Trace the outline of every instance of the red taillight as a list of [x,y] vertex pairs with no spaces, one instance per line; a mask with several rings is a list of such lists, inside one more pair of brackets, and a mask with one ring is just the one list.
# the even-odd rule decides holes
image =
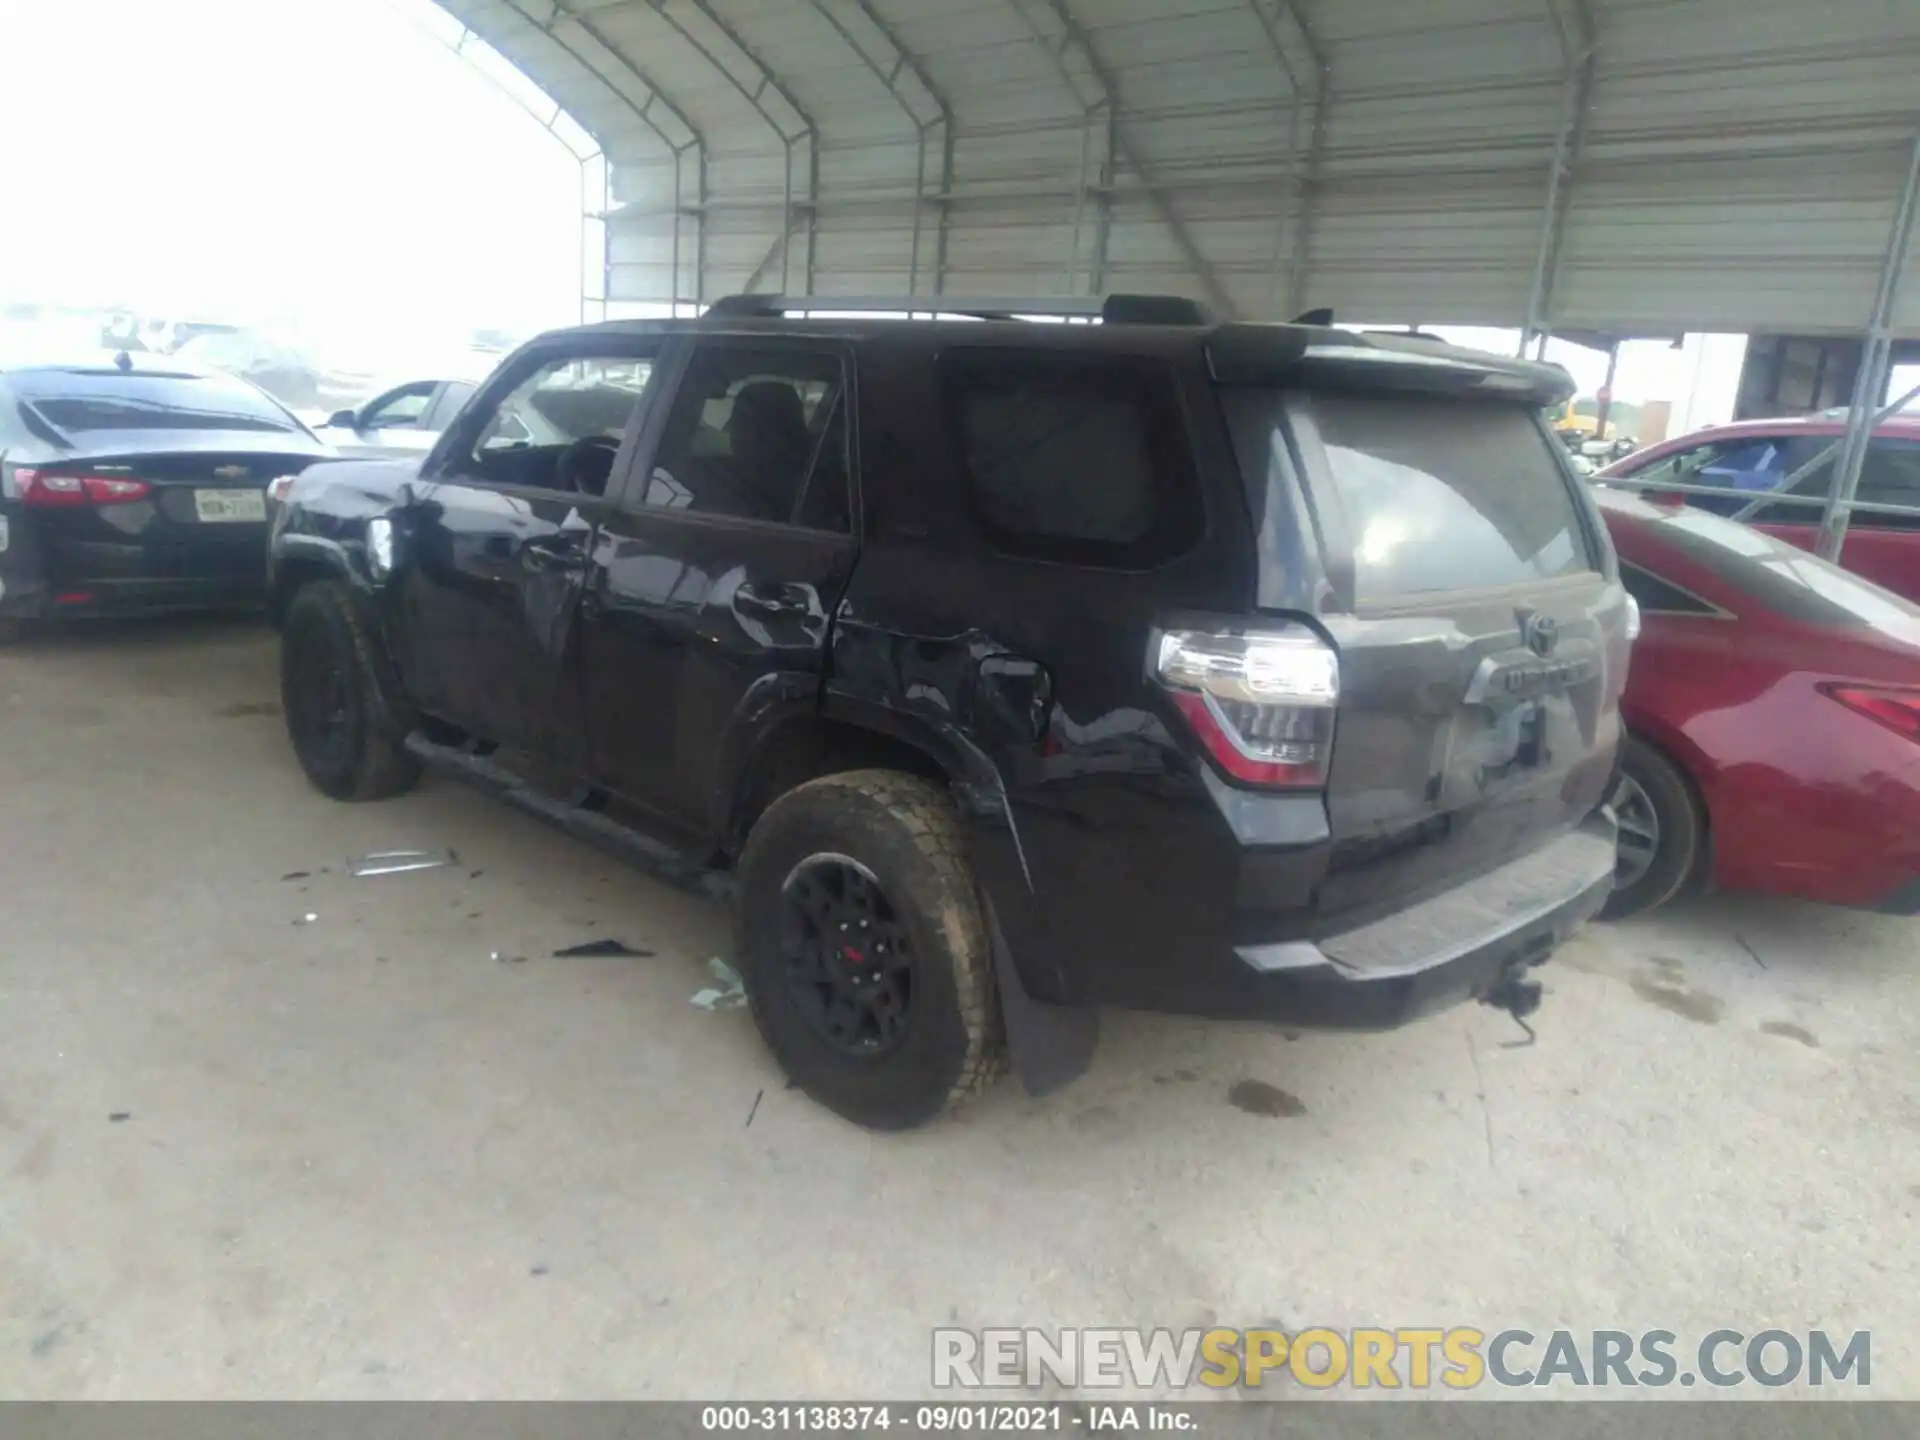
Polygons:
[[86,476],[81,478],[88,498],[96,505],[127,503],[147,498],[152,491],[148,483],[140,480],[105,476]]
[[1842,685],[1822,685],[1821,690],[1832,699],[1912,740],[1920,741],[1920,689]]
[[147,498],[152,488],[144,481],[115,476],[58,474],[23,467],[12,472],[15,492],[22,506],[37,508],[83,508],[88,506],[127,503]]
[[1154,671],[1216,764],[1237,782],[1264,787],[1320,788],[1329,773],[1339,684],[1338,656],[1318,635],[1300,626],[1281,629],[1244,632],[1168,631],[1155,637]]
[[32,469],[22,468],[15,471],[13,477],[16,496],[23,506],[37,508],[84,508],[89,502],[80,478],[76,476],[54,475]]

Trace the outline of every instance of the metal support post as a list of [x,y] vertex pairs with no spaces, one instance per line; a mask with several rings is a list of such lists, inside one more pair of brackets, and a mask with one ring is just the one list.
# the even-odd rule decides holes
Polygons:
[[1566,65],[1563,78],[1561,108],[1543,208],[1541,228],[1530,280],[1526,312],[1518,353],[1524,357],[1529,344],[1548,322],[1568,207],[1572,167],[1578,155],[1590,109],[1598,51],[1596,26],[1587,0],[1571,0],[1575,23],[1569,28],[1552,1],[1547,0],[1560,35]]
[[[944,284],[949,195],[952,186],[953,124],[951,107],[926,74],[918,59],[905,49],[894,32],[873,7],[872,0],[850,0],[888,55],[876,58],[834,10],[831,0],[811,0],[814,9],[826,20],[847,47],[886,88],[914,128],[917,145],[909,267],[909,293],[919,293],[919,285],[930,132],[937,127],[941,130],[941,175],[934,266],[933,292],[940,292]],[[930,104],[933,113],[923,119],[901,78],[904,73],[916,82],[922,103]]]
[[[1100,183],[1093,190],[1096,206],[1094,253],[1090,262],[1091,290],[1105,288],[1117,163],[1124,161],[1138,177],[1147,199],[1216,309],[1224,318],[1237,318],[1238,311],[1211,261],[1202,253],[1185,222],[1174,209],[1161,182],[1129,136],[1122,120],[1120,98],[1112,77],[1065,0],[1009,0],[1082,109],[1089,139],[1097,122],[1104,131],[1106,143]],[[1079,207],[1089,189],[1087,144],[1084,138]],[[1066,61],[1068,51],[1079,61],[1078,71]],[[1076,214],[1076,265],[1080,222]],[[1044,22],[1035,18],[1036,8],[1048,17]]]
[[1326,53],[1292,0],[1281,0],[1281,7],[1289,17],[1307,53],[1315,76],[1305,162],[1298,179],[1292,259],[1287,294],[1287,313],[1290,318],[1312,308],[1308,292],[1311,277],[1321,185],[1327,141],[1328,113],[1332,100],[1332,73]]
[[1890,373],[1893,319],[1900,283],[1910,253],[1916,212],[1920,207],[1920,133],[1916,131],[1885,254],[1849,412],[1847,432],[1820,531],[1816,552],[1823,558],[1837,563],[1842,552],[1853,502],[1875,424],[1875,411],[1884,397]]
[[1620,343],[1617,339],[1609,342],[1605,377],[1597,397],[1595,438],[1604,440],[1607,436],[1607,426],[1612,399],[1612,388],[1616,377]]
[[[805,293],[813,291],[819,191],[819,132],[812,118],[761,58],[706,0],[690,0],[693,6],[724,41],[758,77],[758,85],[750,89],[716,53],[713,48],[663,0],[647,0],[651,9],[680,35],[741,96],[780,141],[783,159],[782,217],[778,232],[781,249],[782,290],[789,289],[790,248],[796,213],[794,193],[794,147],[804,140],[807,146],[805,206],[808,238],[805,261]],[[774,114],[763,98],[769,90],[791,111],[793,130]]]
[[[507,9],[616,99],[659,141],[673,159],[675,175],[672,299],[679,299],[679,250],[682,204],[680,177],[685,154],[694,152],[704,191],[705,139],[680,108],[642,71],[613,46],[591,24],[559,0],[547,0],[545,16],[533,14],[520,0],[509,0]],[[612,206],[612,162],[601,145],[592,156],[581,156],[583,207],[581,248],[583,316],[587,306],[585,225],[594,217],[607,227]],[[604,166],[604,183],[598,215],[588,215],[586,165],[597,157]],[[610,67],[626,77],[624,83],[559,32],[566,26],[577,30],[612,62]],[[603,228],[601,304],[611,299],[611,236]],[[554,114],[539,120],[558,139],[557,121],[564,110],[556,101]],[[656,107],[684,134],[674,135],[653,114]],[[465,31],[451,49],[461,55],[472,31]],[[641,99],[631,93],[630,86],[641,90]]]

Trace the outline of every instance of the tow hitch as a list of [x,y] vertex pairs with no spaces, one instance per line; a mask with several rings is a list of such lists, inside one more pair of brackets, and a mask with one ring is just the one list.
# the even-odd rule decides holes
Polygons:
[[1543,962],[1551,949],[1550,941],[1542,944],[1537,955],[1521,958],[1509,966],[1494,985],[1481,998],[1483,1003],[1507,1012],[1526,1035],[1526,1040],[1518,1042],[1506,1042],[1505,1048],[1523,1048],[1536,1043],[1537,1035],[1526,1019],[1540,1008],[1545,988],[1540,982],[1526,978],[1528,969]]
[[1537,1035],[1525,1018],[1538,1010],[1542,1002],[1543,987],[1540,982],[1523,979],[1516,973],[1509,973],[1483,998],[1483,1002],[1508,1012],[1527,1037],[1523,1042],[1505,1042],[1505,1048],[1523,1048],[1536,1043]]

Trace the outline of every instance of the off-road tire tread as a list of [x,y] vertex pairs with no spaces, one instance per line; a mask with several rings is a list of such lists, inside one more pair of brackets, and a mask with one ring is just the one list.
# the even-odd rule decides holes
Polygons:
[[942,1106],[942,1113],[985,1089],[1008,1069],[1008,1058],[991,943],[972,876],[961,820],[949,794],[928,779],[901,771],[874,769],[834,773],[809,780],[780,795],[762,816],[741,857],[741,869],[749,867],[756,837],[773,833],[766,820],[791,806],[811,804],[839,790],[880,807],[907,836],[934,873],[943,894],[939,917],[930,917],[944,933],[966,1042],[965,1055]]
[[[383,679],[385,668],[359,606],[351,595],[336,581],[317,581],[302,587],[290,601],[283,629],[292,629],[301,606],[320,608],[338,622],[352,645],[356,700],[362,707],[362,744],[349,791],[334,798],[357,802],[391,798],[412,789],[420,778],[421,764],[405,747],[407,728],[393,713]],[[283,709],[292,714],[287,695],[283,695]]]

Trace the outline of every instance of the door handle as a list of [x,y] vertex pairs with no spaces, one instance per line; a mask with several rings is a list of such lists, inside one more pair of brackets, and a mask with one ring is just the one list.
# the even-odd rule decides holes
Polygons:
[[739,609],[765,616],[807,615],[815,608],[816,598],[811,586],[780,584],[764,587],[744,583],[734,592],[734,602]]
[[584,569],[585,557],[583,545],[570,537],[529,541],[521,546],[522,559],[527,569],[538,572]]

